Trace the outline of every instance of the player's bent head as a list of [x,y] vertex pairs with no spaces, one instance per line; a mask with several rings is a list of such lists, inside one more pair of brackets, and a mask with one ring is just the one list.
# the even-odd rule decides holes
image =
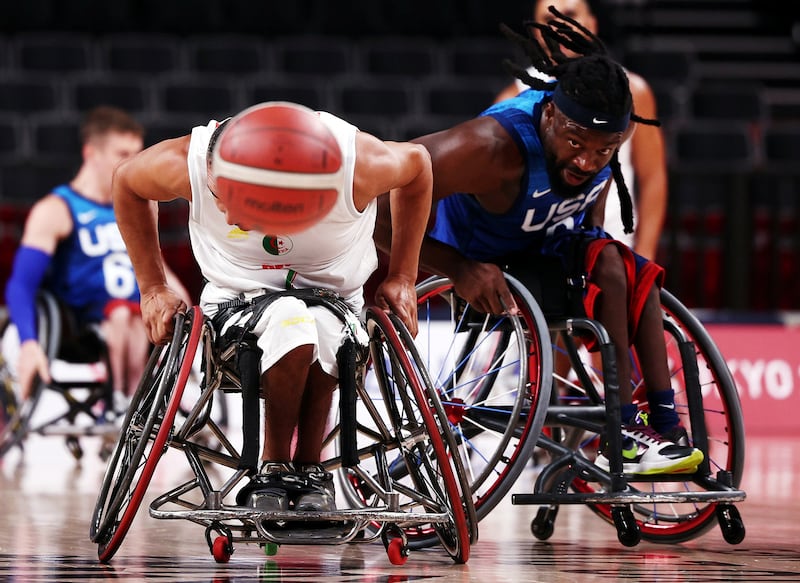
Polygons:
[[266,102],[248,108],[226,122],[210,148],[210,181],[219,204],[224,208],[229,222],[268,234],[292,234],[308,229],[327,216],[333,207],[344,184],[342,154],[336,137],[316,112],[304,106],[287,102]]
[[632,114],[632,98],[626,73],[618,63],[604,55],[591,55],[571,61],[567,64],[553,92],[553,101],[563,113],[584,127],[610,133],[623,132],[627,129]]

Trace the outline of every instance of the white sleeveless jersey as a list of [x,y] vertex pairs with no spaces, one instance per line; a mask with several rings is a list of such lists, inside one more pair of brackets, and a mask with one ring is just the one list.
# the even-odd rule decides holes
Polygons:
[[377,256],[372,237],[375,225],[377,203],[374,199],[362,213],[356,209],[353,200],[353,186],[356,127],[328,113],[319,112],[320,117],[337,138],[342,154],[343,180],[335,206],[326,218],[306,231],[290,235],[278,233],[266,234],[255,231],[244,231],[227,223],[224,214],[217,207],[213,196],[207,186],[206,154],[210,138],[218,122],[193,128],[188,155],[188,166],[192,192],[189,217],[189,231],[193,252],[207,283],[202,292],[202,303],[214,303],[234,297],[240,293],[257,293],[263,290],[320,287],[336,291],[359,313],[363,305],[363,285],[377,266]]
[[[625,234],[621,214],[621,208],[616,181],[612,180],[606,201],[604,220],[604,230],[616,239],[631,247],[634,243],[634,234]],[[629,138],[619,149],[618,157],[624,180],[630,193],[633,206],[634,225],[636,225],[637,217],[634,169],[631,158],[631,142]],[[552,79],[531,66],[527,71],[531,76],[547,81]],[[516,85],[519,92],[531,88],[521,80],[516,79]]]

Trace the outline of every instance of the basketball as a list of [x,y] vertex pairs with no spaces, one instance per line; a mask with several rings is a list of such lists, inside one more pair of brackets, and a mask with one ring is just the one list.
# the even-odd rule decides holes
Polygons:
[[212,173],[216,181],[216,196],[226,209],[230,220],[241,226],[268,234],[292,234],[308,229],[325,217],[333,207],[343,185],[342,154],[335,137],[316,112],[303,106],[286,102],[267,102],[249,108],[232,118],[223,129],[213,149]]

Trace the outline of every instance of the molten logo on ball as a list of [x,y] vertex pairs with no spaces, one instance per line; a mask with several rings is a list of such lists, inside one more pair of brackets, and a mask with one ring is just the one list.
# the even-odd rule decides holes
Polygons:
[[305,210],[305,204],[301,202],[293,204],[286,204],[280,201],[275,201],[269,202],[254,198],[247,197],[244,203],[244,207],[251,207],[262,213],[266,212],[286,214],[291,216],[292,215],[302,214]]
[[230,120],[222,132],[213,152],[212,171],[216,179],[218,200],[226,207],[230,221],[252,226],[265,234],[292,234],[308,229],[325,217],[332,209],[343,186],[342,154],[335,136],[317,113],[303,106],[284,102],[269,102],[249,108]]

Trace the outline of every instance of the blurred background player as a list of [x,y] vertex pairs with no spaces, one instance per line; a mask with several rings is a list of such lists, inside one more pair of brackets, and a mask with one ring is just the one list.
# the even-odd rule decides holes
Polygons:
[[[150,345],[147,339],[139,308],[139,291],[130,261],[116,223],[111,196],[112,171],[119,162],[139,152],[143,147],[144,130],[141,124],[123,110],[108,106],[99,106],[86,113],[80,127],[82,163],[77,173],[69,183],[58,186],[34,204],[26,220],[23,234],[6,289],[9,316],[19,336],[19,352],[16,356],[6,353],[7,360],[15,370],[23,398],[29,397],[36,375],[45,382],[51,381],[50,363],[37,337],[35,298],[40,288],[47,289],[70,311],[78,327],[73,337],[62,340],[62,345],[76,349],[106,345],[110,362],[116,413],[122,412],[144,369]],[[174,275],[170,275],[180,293],[187,297],[187,293]]]
[[[624,242],[640,255],[652,260],[656,259],[658,245],[666,214],[668,193],[665,146],[662,130],[658,126],[639,125],[630,139],[625,142],[619,150],[619,159],[625,180],[630,190],[634,206],[634,233],[628,234],[624,233],[616,184],[612,184],[606,203],[604,229],[617,239]],[[575,20],[596,35],[598,25],[589,0],[533,0],[533,16],[535,22],[547,24],[555,18],[548,10],[548,6],[552,6],[561,13]],[[654,119],[658,117],[654,93],[646,80],[635,73],[626,70],[636,114],[644,118]],[[496,101],[507,99],[529,88],[523,81],[518,79],[499,94]],[[531,67],[528,72],[534,76],[545,77]],[[569,50],[564,49],[566,56],[575,56]]]

